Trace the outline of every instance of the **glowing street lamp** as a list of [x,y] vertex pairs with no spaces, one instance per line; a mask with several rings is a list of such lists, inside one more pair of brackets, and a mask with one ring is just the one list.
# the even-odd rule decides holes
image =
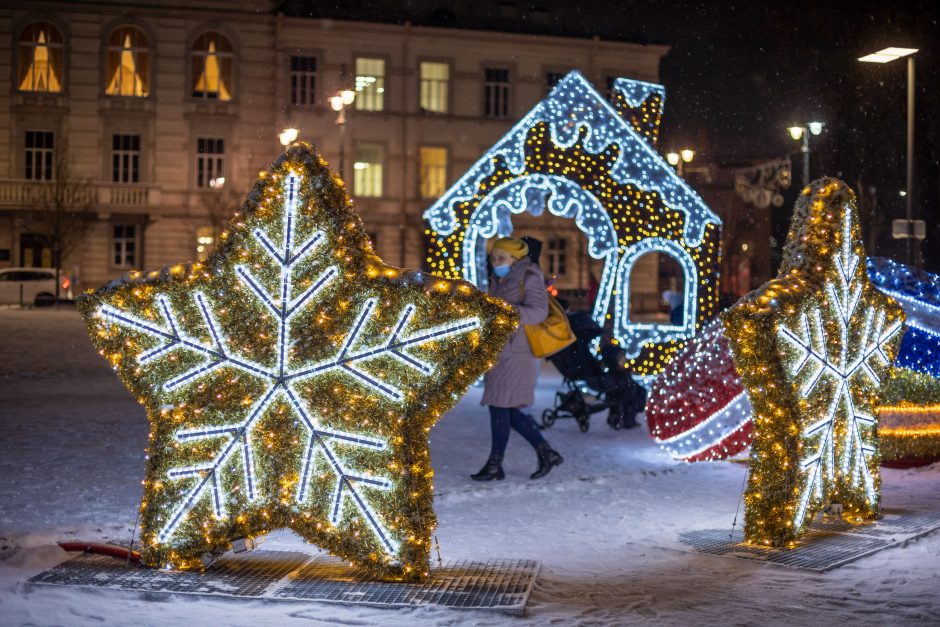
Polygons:
[[283,129],[279,136],[279,141],[283,146],[287,146],[292,143],[296,140],[299,134],[299,130],[291,127]]
[[810,154],[809,135],[817,136],[821,134],[824,126],[824,122],[813,121],[801,126],[792,126],[787,129],[790,136],[794,141],[798,141],[802,140],[801,152],[803,153],[803,186],[805,187],[809,184]]
[[688,148],[684,148],[676,152],[670,152],[665,155],[668,163],[677,169],[677,174],[682,177],[683,174],[683,164],[691,162],[694,158],[695,154],[694,150]]
[[[888,63],[904,57],[908,58],[907,67],[907,146],[906,164],[907,168],[906,177],[906,215],[908,226],[908,233],[910,233],[913,217],[913,173],[914,151],[914,104],[915,68],[914,55],[919,49],[890,47],[877,52],[860,57],[858,61],[872,63]],[[912,256],[911,237],[909,236],[906,243],[906,261],[908,266],[912,265]]]

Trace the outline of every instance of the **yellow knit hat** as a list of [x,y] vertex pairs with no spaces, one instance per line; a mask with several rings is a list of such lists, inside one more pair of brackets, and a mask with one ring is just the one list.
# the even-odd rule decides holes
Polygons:
[[523,240],[507,237],[502,237],[494,240],[490,250],[501,249],[517,260],[525,257],[528,253],[528,246]]

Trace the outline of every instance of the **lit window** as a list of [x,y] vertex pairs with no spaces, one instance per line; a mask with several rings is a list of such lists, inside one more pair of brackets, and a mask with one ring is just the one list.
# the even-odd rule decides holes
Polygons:
[[357,110],[370,111],[384,111],[385,71],[385,60],[377,58],[356,58],[356,65],[355,89],[357,93],[354,103]]
[[54,167],[54,135],[52,131],[25,131],[25,151],[24,158],[25,172],[24,178],[28,180],[48,181],[53,179]]
[[131,268],[139,265],[137,262],[137,225],[131,224],[114,224],[112,232],[112,265],[116,268]]
[[436,62],[421,62],[420,67],[420,108],[425,111],[439,113],[448,113],[449,64]]
[[509,70],[505,68],[486,68],[484,74],[485,81],[484,86],[484,113],[486,117],[501,119],[508,117],[509,109]]
[[420,193],[422,198],[427,199],[438,198],[446,191],[447,163],[447,149],[438,147],[421,147],[419,152],[420,166]]
[[48,22],[37,21],[25,26],[20,35],[18,84],[21,91],[28,91],[60,93],[63,87],[63,41],[58,29]]
[[376,143],[360,143],[355,146],[354,175],[354,192],[357,196],[366,197],[381,197],[383,193],[384,145]]
[[551,237],[547,243],[548,270],[550,274],[562,276],[566,274],[567,239],[559,237]]
[[199,137],[197,141],[196,168],[196,185],[201,188],[205,187],[216,188],[220,179],[224,180],[224,163],[225,159],[224,140],[220,138]]
[[149,95],[149,64],[150,60],[149,43],[143,32],[132,26],[124,26],[112,32],[108,39],[107,56],[107,85],[105,93],[112,96],[145,97]]
[[315,104],[315,95],[317,60],[314,56],[292,56],[290,60],[290,80],[291,104],[298,106],[309,106]]
[[123,183],[138,183],[140,166],[140,135],[134,134],[113,134],[112,139],[112,182]]
[[192,52],[192,97],[197,98],[227,101],[232,100],[233,56],[231,45],[225,37],[215,32],[209,32],[202,35],[196,39]]
[[215,227],[202,227],[197,229],[196,238],[196,252],[198,261],[205,261],[211,253],[214,247],[215,241]]

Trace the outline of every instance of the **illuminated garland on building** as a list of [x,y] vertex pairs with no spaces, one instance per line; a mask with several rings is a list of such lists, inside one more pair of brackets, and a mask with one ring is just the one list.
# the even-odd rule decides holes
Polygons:
[[855,522],[878,515],[880,483],[876,409],[881,384],[900,345],[904,315],[900,305],[874,287],[867,277],[854,194],[845,184],[834,179],[823,179],[804,189],[796,205],[778,277],[747,296],[722,316],[737,370],[748,389],[754,412],[754,440],[745,503],[745,537],[749,542],[775,546],[787,545],[799,537],[816,513],[830,502],[841,503],[845,519]]
[[736,371],[720,321],[716,319],[705,326],[701,333],[687,343],[685,347],[653,382],[646,407],[647,422],[653,439],[675,458],[690,462],[720,460],[738,454],[750,446],[753,436],[750,399]]
[[[435,274],[485,285],[486,238],[512,234],[512,215],[526,212],[538,216],[544,211],[573,219],[588,240],[588,254],[604,263],[592,316],[602,327],[610,319],[613,334],[628,355],[630,368],[639,375],[654,375],[716,311],[720,220],[654,149],[664,97],[662,86],[620,78],[615,82],[616,100],[612,107],[578,71],[571,72],[424,214],[430,246],[427,262]],[[648,251],[674,256],[685,274],[685,303],[682,323],[637,323],[629,319],[629,282],[635,260]]]
[[342,183],[307,145],[292,146],[255,185],[220,249],[207,262],[115,283],[84,297],[79,304],[95,344],[146,408],[151,425],[148,464],[141,509],[143,561],[155,567],[192,568],[230,548],[232,542],[286,526],[308,540],[383,577],[410,580],[426,578],[431,534],[436,522],[432,506],[432,476],[427,437],[431,426],[462,397],[467,387],[492,365],[518,320],[510,308],[469,285],[387,266],[375,255]]

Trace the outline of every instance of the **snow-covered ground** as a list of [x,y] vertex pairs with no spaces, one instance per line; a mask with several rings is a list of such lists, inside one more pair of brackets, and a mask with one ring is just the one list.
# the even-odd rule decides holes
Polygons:
[[[739,502],[746,467],[738,463],[684,465],[673,461],[657,448],[642,428],[614,433],[599,416],[586,435],[571,421],[561,421],[546,435],[565,458],[565,463],[541,481],[528,480],[535,467],[535,456],[518,435],[509,444],[506,481],[478,485],[467,478],[484,462],[488,451],[488,419],[475,388],[432,432],[441,554],[444,559],[529,558],[543,564],[526,618],[429,608],[390,611],[323,604],[287,605],[190,599],[168,602],[129,599],[108,593],[58,589],[24,591],[21,582],[67,558],[55,542],[68,539],[129,541],[140,494],[147,426],[144,412],[91,347],[76,311],[0,309],[0,537],[14,540],[21,548],[0,562],[0,625],[169,624],[293,625],[339,624],[612,624],[645,623],[684,625],[735,624],[940,624],[940,531],[822,575],[687,551],[678,540],[680,532],[704,528],[730,528]],[[940,510],[940,465],[910,470],[883,471],[884,506]],[[285,531],[267,539],[263,549],[315,550]],[[541,380],[536,411],[548,406],[560,378],[546,369]]]

